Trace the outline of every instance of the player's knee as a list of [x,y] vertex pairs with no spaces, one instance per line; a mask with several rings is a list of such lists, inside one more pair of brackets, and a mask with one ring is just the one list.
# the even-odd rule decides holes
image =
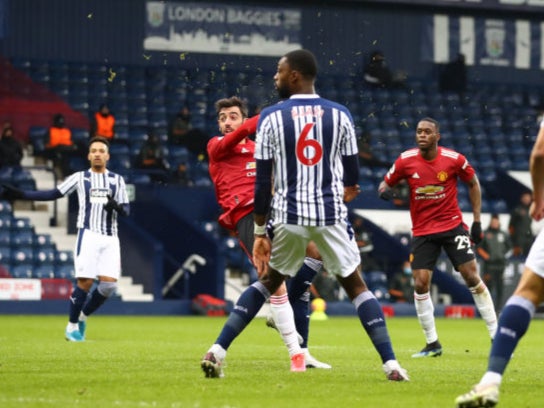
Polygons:
[[105,281],[99,281],[97,289],[101,295],[107,298],[112,297],[110,296],[114,295],[117,290],[118,284],[117,282]]

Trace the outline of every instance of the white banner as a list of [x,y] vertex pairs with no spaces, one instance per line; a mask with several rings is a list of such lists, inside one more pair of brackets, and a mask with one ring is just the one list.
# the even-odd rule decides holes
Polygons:
[[280,56],[292,50],[302,48],[299,38],[301,29],[301,11],[297,9],[232,5],[213,3],[180,3],[164,1],[147,1],[146,6],[144,49],[149,50],[207,53],[271,56]]
[[0,279],[0,300],[40,300],[42,291],[41,284],[41,280],[37,279]]

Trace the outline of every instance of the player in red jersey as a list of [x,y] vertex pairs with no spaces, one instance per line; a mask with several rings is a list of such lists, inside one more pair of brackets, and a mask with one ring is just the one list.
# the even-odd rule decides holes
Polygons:
[[[419,121],[416,131],[416,141],[418,148],[414,148],[401,153],[379,186],[380,197],[387,199],[392,197],[392,187],[403,179],[408,182],[410,193],[410,209],[413,239],[410,260],[413,272],[415,292],[414,298],[417,315],[426,338],[426,346],[412,357],[438,356],[442,354],[442,347],[438,339],[434,318],[434,308],[430,294],[431,275],[443,247],[456,270],[460,272],[472,295],[479,312],[485,322],[491,338],[495,335],[497,319],[490,293],[479,275],[472,241],[476,244],[481,241],[482,233],[480,218],[481,208],[481,191],[479,182],[474,169],[463,155],[455,151],[437,146],[440,139],[439,124],[436,120],[426,117]],[[457,198],[457,182],[459,178],[469,187],[469,197],[473,212],[473,223],[469,234],[468,228],[463,221]]]
[[[209,159],[209,172],[215,187],[216,196],[223,212],[219,218],[220,225],[236,233],[242,247],[251,260],[254,237],[254,224],[253,220],[255,177],[256,177],[254,156],[255,142],[248,137],[255,133],[259,116],[249,118],[245,103],[237,97],[219,99],[216,103],[219,129],[223,136],[211,137],[207,147]],[[309,295],[308,288],[314,276],[321,270],[322,266],[317,249],[313,245],[307,252],[313,258],[306,258],[304,265],[291,283],[288,295],[285,284],[275,293],[270,296],[260,282],[255,282],[241,295],[234,312],[225,325],[223,330],[202,361],[201,365],[207,377],[222,377],[221,363],[231,342],[244,328],[240,321],[247,323],[252,319],[252,312],[245,309],[251,309],[256,313],[260,308],[259,301],[249,300],[253,297],[269,296],[275,324],[289,350],[293,364],[297,363],[296,354],[303,354],[302,367],[328,369],[332,366],[315,359],[307,349],[309,318],[308,313]],[[302,344],[298,344],[297,330],[302,338]],[[299,370],[292,366],[293,372]]]

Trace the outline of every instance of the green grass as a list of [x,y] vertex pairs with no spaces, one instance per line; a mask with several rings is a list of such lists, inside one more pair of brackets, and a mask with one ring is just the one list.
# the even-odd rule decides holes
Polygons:
[[[405,383],[392,383],[385,379],[378,356],[356,318],[346,317],[333,317],[323,322],[311,322],[311,350],[315,357],[333,365],[333,370],[309,370],[304,373],[290,373],[287,352],[279,336],[265,325],[263,319],[256,319],[230,347],[224,379],[205,379],[200,369],[200,359],[214,341],[222,326],[225,318],[183,317],[129,317],[101,316],[97,314],[89,319],[87,341],[83,343],[68,343],[63,338],[66,316],[0,316],[0,407],[178,407],[182,408],[287,407],[453,407],[453,399],[479,380],[485,369],[490,342],[481,319],[465,320],[437,319],[437,327],[445,350],[442,357],[429,359],[411,359],[410,355],[424,346],[424,338],[416,318],[388,318],[388,324],[398,359],[409,372],[412,381]],[[535,320],[516,352],[503,381],[500,405],[504,407],[542,407],[542,384],[544,380],[543,321]]]

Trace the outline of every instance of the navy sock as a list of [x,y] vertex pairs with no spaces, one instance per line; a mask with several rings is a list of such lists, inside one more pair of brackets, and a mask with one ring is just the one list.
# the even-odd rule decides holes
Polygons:
[[309,301],[310,297],[308,289],[317,272],[309,266],[304,264],[293,278],[289,279],[288,283],[288,297],[294,313],[295,324],[297,331],[303,338],[302,348],[307,348],[309,329]]
[[387,361],[396,359],[385,322],[385,318],[381,306],[375,297],[369,291],[365,291],[356,297],[353,302],[355,306],[360,320],[364,328],[371,340],[375,348],[381,357],[383,364]]
[[69,320],[72,323],[78,323],[80,313],[85,302],[87,298],[88,293],[82,289],[77,286],[72,293],[70,297]]
[[107,297],[103,296],[98,290],[96,287],[93,291],[91,296],[89,300],[84,306],[82,310],[85,315],[88,316],[90,315],[98,309],[107,299]]
[[220,344],[226,351],[232,342],[245,328],[252,320],[270,295],[265,287],[259,282],[255,282],[244,291],[239,298],[233,310],[230,314],[220,334],[215,343]]
[[[528,310],[525,306],[514,301],[513,303],[507,303],[500,315],[498,323],[498,327],[493,342],[489,358],[488,366],[488,370],[496,373],[503,374],[514,350],[520,340],[526,332],[529,326],[532,316],[531,310]],[[535,310],[532,304],[528,308]]]

